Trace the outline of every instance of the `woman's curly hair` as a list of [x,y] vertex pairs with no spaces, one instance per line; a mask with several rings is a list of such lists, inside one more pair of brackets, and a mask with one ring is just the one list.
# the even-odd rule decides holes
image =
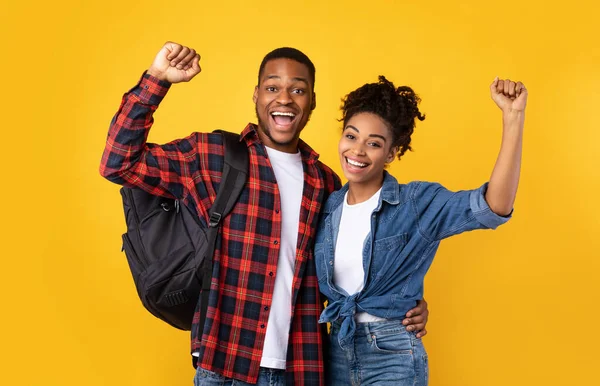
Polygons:
[[410,144],[415,125],[415,118],[422,121],[426,118],[417,108],[421,100],[409,86],[403,86],[396,88],[392,82],[388,81],[385,77],[380,75],[378,83],[368,83],[349,93],[343,100],[342,110],[343,114],[342,120],[345,127],[350,119],[356,114],[366,112],[376,114],[386,122],[392,133],[392,148],[398,146],[397,158],[400,159],[407,150],[412,150]]

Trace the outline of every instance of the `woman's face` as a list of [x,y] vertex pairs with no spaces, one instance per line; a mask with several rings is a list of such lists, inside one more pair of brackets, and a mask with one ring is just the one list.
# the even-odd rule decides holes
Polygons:
[[371,184],[382,185],[382,175],[385,165],[393,160],[396,152],[392,148],[392,137],[391,132],[384,120],[374,113],[358,113],[349,120],[344,128],[338,147],[341,165],[346,179],[352,184]]

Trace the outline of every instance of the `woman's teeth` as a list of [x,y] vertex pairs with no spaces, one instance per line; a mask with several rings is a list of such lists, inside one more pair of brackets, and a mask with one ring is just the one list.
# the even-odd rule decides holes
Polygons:
[[367,164],[358,162],[350,159],[346,158],[346,160],[350,165],[362,168],[367,166]]

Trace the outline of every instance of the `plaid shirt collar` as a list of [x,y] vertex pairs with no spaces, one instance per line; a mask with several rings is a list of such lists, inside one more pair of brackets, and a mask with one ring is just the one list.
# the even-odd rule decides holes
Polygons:
[[[260,144],[264,146],[258,134],[258,126],[253,123],[248,123],[247,125],[241,133],[240,140],[245,140],[250,147],[255,144]],[[319,154],[312,149],[308,144],[301,139],[299,139],[298,147],[301,154],[302,161],[308,164],[313,164],[317,162],[319,158]]]

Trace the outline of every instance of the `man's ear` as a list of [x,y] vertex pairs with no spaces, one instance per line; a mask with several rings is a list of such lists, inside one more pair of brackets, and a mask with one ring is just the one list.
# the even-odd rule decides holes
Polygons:
[[315,109],[316,107],[316,93],[313,92],[312,96],[311,111]]
[[256,104],[257,103],[258,93],[258,86],[255,86],[255,89],[253,94],[253,98],[252,98],[254,103]]

